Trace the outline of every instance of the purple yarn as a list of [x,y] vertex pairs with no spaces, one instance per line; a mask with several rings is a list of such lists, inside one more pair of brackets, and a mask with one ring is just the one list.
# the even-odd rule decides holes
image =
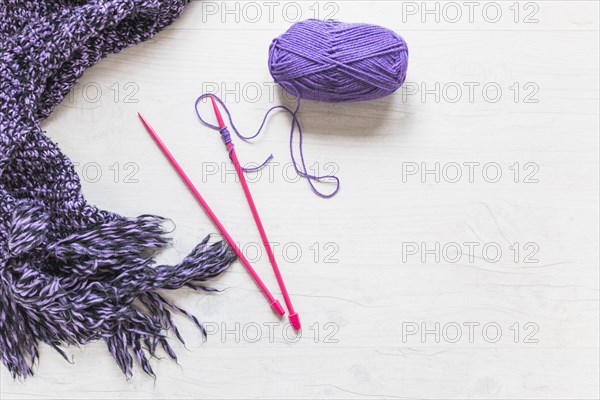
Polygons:
[[374,25],[358,23],[343,23],[338,21],[310,19],[296,23],[286,32],[273,40],[269,50],[269,69],[273,79],[292,95],[307,99],[328,102],[335,102],[369,100],[384,97],[396,91],[403,83],[406,76],[408,61],[408,51],[406,43],[398,34],[386,28]]
[[[218,126],[207,122],[200,114],[198,107],[201,102],[208,97],[212,97],[222,106],[226,113],[231,127],[237,136],[243,140],[248,141],[257,137],[262,131],[271,112],[279,110],[282,110],[291,115],[292,121],[289,139],[289,146],[291,158],[296,172],[299,176],[306,178],[310,186],[314,193],[323,198],[330,198],[334,196],[338,193],[340,186],[340,181],[338,177],[334,175],[321,175],[319,176],[310,174],[304,158],[302,128],[298,116],[300,105],[300,98],[297,98],[296,107],[293,109],[282,105],[274,106],[267,110],[259,127],[256,133],[252,135],[246,136],[241,133],[233,122],[230,110],[225,104],[217,95],[209,93],[204,93],[197,98],[194,105],[196,114],[202,124],[208,127],[220,131],[223,141],[231,141],[230,134],[227,129],[223,130]],[[315,182],[327,183],[336,185],[330,193],[324,193],[315,186]],[[300,162],[299,164],[294,153],[294,134],[297,128],[298,132],[298,145]],[[248,168],[241,168],[245,171],[250,171],[257,170],[265,166],[274,157],[271,153],[262,164],[256,167]]]
[[172,311],[181,312],[201,326],[197,319],[165,298],[158,291],[186,286],[198,290],[212,290],[203,283],[222,272],[236,256],[224,242],[209,244],[207,237],[176,266],[154,265],[153,253],[169,244],[161,226],[162,218],[150,215],[128,218],[97,208],[86,201],[81,193],[80,181],[71,162],[42,131],[39,125],[64,97],[86,69],[108,54],[149,38],[176,19],[187,3],[183,0],[131,0],[47,1],[4,0],[0,6],[0,174],[0,360],[14,377],[32,375],[40,343],[46,343],[67,358],[60,346],[84,344],[97,340],[103,340],[122,371],[130,377],[135,359],[146,373],[153,375],[149,360],[161,348],[172,358],[176,357],[166,338],[166,330],[171,329],[182,340],[172,318]]
[[[286,32],[273,40],[269,49],[269,70],[275,81],[296,98],[296,107],[274,106],[267,110],[257,131],[251,135],[243,135],[234,124],[230,112],[221,99],[210,93],[203,94],[195,101],[195,110],[200,121],[205,125],[216,130],[220,128],[204,120],[198,110],[199,103],[209,96],[216,98],[226,111],[232,128],[236,135],[244,140],[252,140],[261,133],[271,112],[278,110],[285,111],[292,118],[289,135],[289,147],[291,159],[297,174],[306,179],[313,192],[322,198],[331,198],[340,191],[340,179],[334,175],[314,175],[309,172],[303,149],[303,135],[299,115],[301,98],[327,102],[355,101],[377,99],[393,93],[402,85],[406,77],[408,61],[408,50],[405,41],[397,34],[389,29],[374,25],[355,23],[343,23],[338,21],[310,19],[296,23]],[[332,191],[324,192],[315,185],[316,182],[335,185]],[[255,168],[245,168],[246,171],[260,169],[274,157],[270,155],[262,164]],[[294,136],[297,130],[298,137],[297,151],[294,147]]]

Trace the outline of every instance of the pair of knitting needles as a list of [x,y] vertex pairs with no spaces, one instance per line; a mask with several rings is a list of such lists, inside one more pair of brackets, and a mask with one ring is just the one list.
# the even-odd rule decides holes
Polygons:
[[[155,131],[140,113],[137,114],[148,132],[182,179],[212,221],[235,252],[246,269],[250,274],[277,314],[284,315],[285,311],[278,300],[273,296],[226,229],[175,158]],[[298,330],[302,327],[298,314],[294,309],[282,276],[260,217],[243,172],[225,124],[214,98],[210,96],[216,117],[228,151],[238,176],[246,198],[267,253],[289,313],[289,320],[294,329]]]

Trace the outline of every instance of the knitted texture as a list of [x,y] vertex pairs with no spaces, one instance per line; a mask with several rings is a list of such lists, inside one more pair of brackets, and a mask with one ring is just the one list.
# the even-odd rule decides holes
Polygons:
[[175,289],[185,286],[202,290],[211,290],[202,283],[225,270],[235,255],[223,241],[211,245],[206,238],[180,263],[174,266],[155,265],[152,254],[169,243],[161,226],[162,218],[150,215],[128,218],[100,209],[86,202],[80,191],[80,182],[72,163],[42,131],[39,125],[64,97],[86,69],[108,54],[149,38],[176,19],[187,3],[183,0],[59,0],[36,1],[18,0],[3,0],[0,6],[0,359],[14,377],[32,375],[40,342],[48,344],[67,358],[60,346],[103,340],[123,372],[130,377],[135,359],[148,374],[154,374],[148,360],[160,347],[174,359],[175,354],[166,340],[166,330],[172,329],[181,341],[170,311],[181,311],[201,326],[195,317],[177,307],[159,293],[158,289]]
[[408,47],[403,38],[392,30],[380,26],[361,23],[346,23],[334,20],[307,19],[294,24],[284,33],[272,41],[269,50],[269,70],[275,81],[291,94],[301,98],[327,102],[361,101],[377,99],[391,94],[401,87],[405,80],[408,66]]

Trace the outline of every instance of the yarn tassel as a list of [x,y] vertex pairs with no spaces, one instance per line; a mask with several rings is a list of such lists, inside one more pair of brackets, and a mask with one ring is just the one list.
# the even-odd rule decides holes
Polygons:
[[40,203],[30,200],[19,200],[14,206],[9,226],[7,242],[9,251],[8,259],[0,261],[0,359],[14,377],[33,375],[32,367],[39,357],[38,346],[40,342],[48,344],[68,360],[67,356],[59,346],[84,344],[103,339],[110,353],[126,376],[131,377],[135,359],[147,374],[155,376],[149,361],[161,347],[171,358],[176,359],[175,353],[167,341],[166,331],[172,329],[179,340],[184,342],[172,318],[172,311],[181,312],[199,325],[202,335],[206,333],[197,319],[162,296],[158,291],[165,289],[172,290],[186,286],[198,290],[213,290],[204,285],[205,281],[222,273],[235,258],[235,254],[225,242],[209,243],[209,236],[200,243],[177,266],[156,265],[151,255],[169,243],[161,226],[163,218],[146,214],[136,218],[125,218],[112,214],[113,218],[60,239],[49,237],[47,228],[51,217]]

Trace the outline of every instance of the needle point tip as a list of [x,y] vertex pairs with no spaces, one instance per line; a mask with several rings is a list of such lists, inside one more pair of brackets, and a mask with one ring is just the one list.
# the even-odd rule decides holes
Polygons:
[[214,111],[216,117],[219,124],[220,128],[225,128],[225,125],[221,114],[216,101],[213,95],[208,96],[210,97]]

